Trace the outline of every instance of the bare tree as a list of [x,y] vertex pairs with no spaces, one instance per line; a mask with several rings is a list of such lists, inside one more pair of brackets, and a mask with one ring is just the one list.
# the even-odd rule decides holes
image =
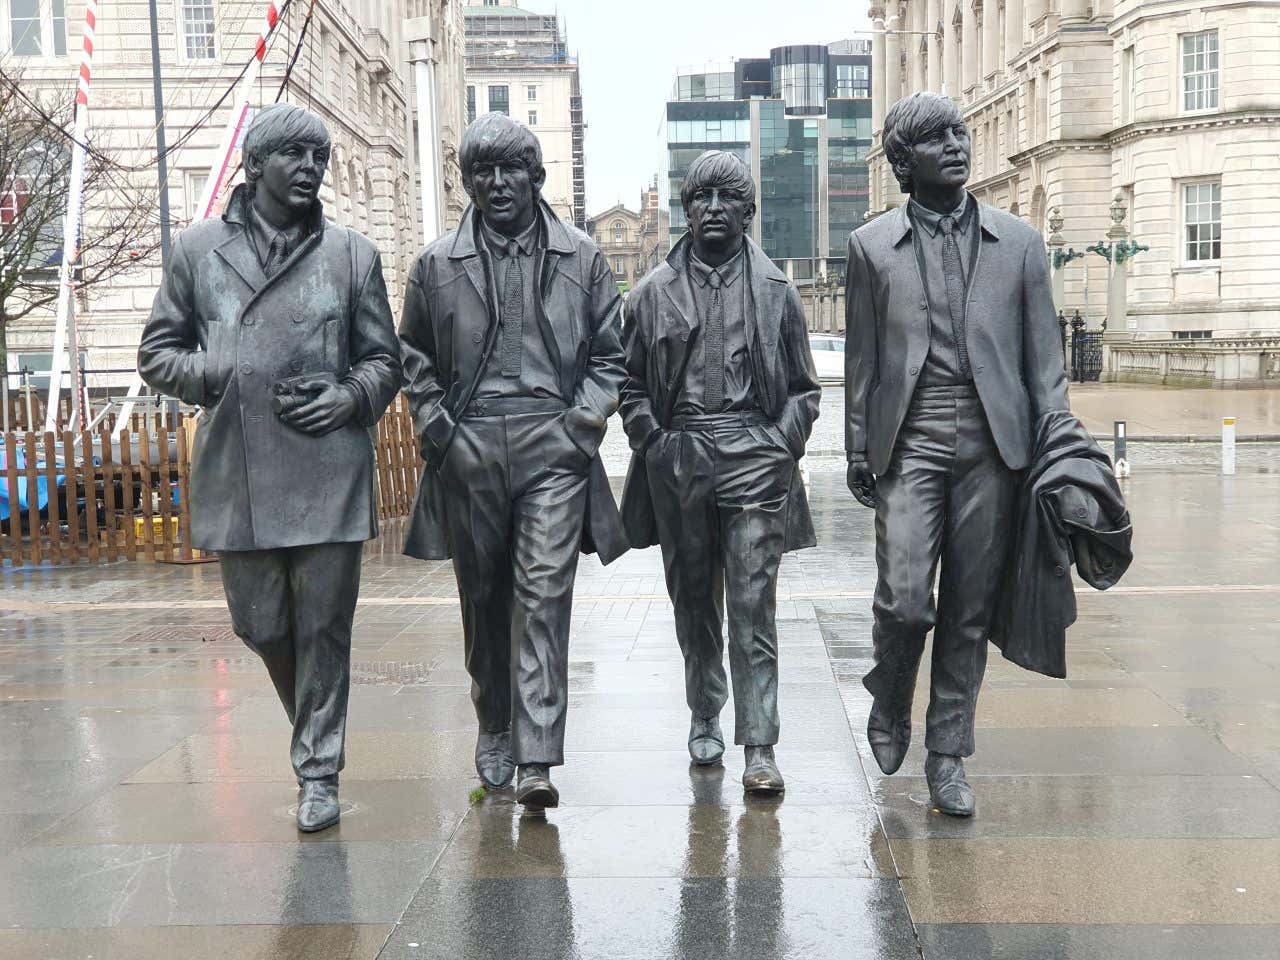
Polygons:
[[[73,87],[52,91],[43,86],[23,85],[21,76],[0,63],[0,372],[6,371],[8,326],[40,311],[52,311],[56,302],[72,150]],[[104,137],[95,137],[85,165],[84,203],[79,256],[74,274],[78,305],[83,309],[88,290],[134,271],[158,264],[159,228],[155,188],[144,186],[146,174],[124,162],[138,154],[104,144]]]

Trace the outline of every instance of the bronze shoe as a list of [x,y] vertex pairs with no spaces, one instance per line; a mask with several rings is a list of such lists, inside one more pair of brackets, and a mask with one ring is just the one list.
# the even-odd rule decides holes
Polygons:
[[557,808],[559,801],[559,792],[550,781],[549,768],[546,764],[521,764],[519,770],[516,797],[517,802],[530,809]]
[[695,764],[708,765],[719,762],[723,756],[725,744],[718,717],[702,718],[694,716],[691,721],[688,743],[689,754]]
[[496,733],[482,732],[478,735],[475,753],[475,768],[484,786],[490,789],[499,789],[509,785],[517,767],[510,753],[510,730]]
[[297,812],[297,826],[300,831],[309,833],[321,831],[338,823],[340,818],[340,809],[337,784],[320,780],[308,780],[303,782],[302,793]]
[[925,771],[933,805],[941,813],[957,817],[972,817],[976,811],[976,796],[966,779],[962,758],[930,751],[926,757]]
[[776,795],[785,791],[785,782],[776,764],[773,746],[745,746],[745,759],[746,767],[742,780],[745,792],[758,795]]
[[873,754],[880,769],[887,775],[895,773],[902,765],[910,744],[912,731],[910,713],[897,717],[877,698],[873,703],[869,716],[867,728],[867,738]]

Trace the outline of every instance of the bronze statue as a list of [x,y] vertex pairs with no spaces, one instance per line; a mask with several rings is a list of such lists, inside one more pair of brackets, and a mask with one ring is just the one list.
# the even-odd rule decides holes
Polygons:
[[[974,710],[1014,536],[1022,471],[1033,462],[1035,427],[1042,414],[1069,412],[1065,374],[1043,243],[1038,233],[1019,218],[978,202],[964,188],[970,173],[970,136],[952,100],[920,92],[896,103],[886,117],[881,141],[908,202],[853,232],[849,243],[846,342],[846,441],[849,487],[859,502],[876,510],[877,569],[873,637],[876,666],[862,681],[874,697],[866,732],[881,770],[897,771],[909,745],[915,680],[927,633],[933,628],[932,680],[926,724],[926,772],[933,804],[943,813],[970,817],[977,806],[962,763],[974,750]],[[940,562],[941,578],[936,610],[932,585]]]
[[559,220],[539,195],[545,176],[540,145],[531,130],[502,114],[488,114],[469,125],[460,148],[463,185],[472,199],[459,228],[432,242],[419,258],[409,280],[400,332],[406,389],[426,466],[404,551],[412,557],[453,560],[462,609],[466,661],[479,727],[475,758],[477,772],[486,787],[504,787],[518,766],[517,800],[531,808],[555,807],[559,799],[549,768],[562,764],[568,681],[568,636],[578,552],[596,552],[607,564],[627,549],[598,448],[626,376],[619,336],[619,292],[603,255],[586,235]]
[[192,546],[217,553],[235,632],[263,659],[293,728],[291,760],[302,790],[296,820],[301,831],[319,831],[339,821],[338,776],[343,766],[352,623],[358,593],[362,542],[377,536],[372,429],[400,387],[399,354],[378,251],[357,232],[326,221],[317,195],[330,157],[330,136],[318,115],[284,103],[261,111],[245,133],[245,184],[234,189],[222,218],[193,224],[179,235],[141,341],[138,370],[151,387],[205,409],[195,442],[191,479]]
[[695,764],[718,763],[725,748],[718,716],[727,699],[722,623],[727,601],[730,667],[734,693],[736,743],[745,746],[744,788],[750,793],[781,793],[785,786],[773,752],[778,739],[778,645],[775,621],[777,576],[782,553],[816,543],[798,463],[817,415],[820,395],[799,294],[745,232],[756,212],[755,188],[745,163],[733,154],[710,150],[693,162],[680,193],[690,229],[663,263],[637,285],[626,305],[626,359],[629,378],[623,389],[622,415],[633,453],[622,504],[624,524],[633,547],[661,544],[668,591],[675,609],[677,638],[684,657],[686,696],[691,715],[688,749]]

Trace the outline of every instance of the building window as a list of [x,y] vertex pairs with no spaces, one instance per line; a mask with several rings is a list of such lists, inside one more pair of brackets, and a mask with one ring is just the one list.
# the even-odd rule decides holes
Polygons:
[[186,209],[188,220],[193,221],[198,219],[198,207],[208,182],[208,171],[202,171],[198,172],[192,171],[186,174]]
[[183,34],[186,58],[190,60],[211,60],[215,58],[215,21],[213,0],[182,0],[181,5]]
[[58,56],[67,56],[66,27],[65,0],[52,0],[51,7],[54,54]]
[[536,110],[530,110],[528,113],[528,126],[533,127],[538,125],[538,114]]
[[1206,340],[1212,338],[1212,330],[1195,330],[1173,331],[1173,337],[1176,340]]
[[468,85],[466,89],[466,114],[468,124],[476,119],[476,88],[472,85]]
[[9,0],[11,52],[16,56],[41,56],[43,52],[40,1],[36,0]]
[[870,68],[864,65],[846,64],[837,64],[836,69],[836,80],[835,97],[840,98],[865,98],[870,96]]
[[625,226],[621,220],[613,221],[612,228],[612,243],[619,244],[625,243]]
[[1134,46],[1129,46],[1122,51],[1121,72],[1121,101],[1120,122],[1124,124],[1132,122],[1134,118],[1135,87],[1136,79],[1134,69]]
[[1221,253],[1221,185],[1219,181],[1188,184],[1183,185],[1183,198],[1185,249],[1186,263],[1219,262]]
[[538,100],[538,89],[536,85],[526,85],[526,99],[531,102]]
[[1217,109],[1219,80],[1218,73],[1218,34],[1216,30],[1181,36],[1183,109],[1187,111],[1193,111]]
[[622,257],[616,257],[614,260],[614,271],[615,275],[625,278],[626,276],[626,260]]
[[488,88],[488,108],[490,112],[505,114],[509,114],[509,89],[507,85],[495,85]]

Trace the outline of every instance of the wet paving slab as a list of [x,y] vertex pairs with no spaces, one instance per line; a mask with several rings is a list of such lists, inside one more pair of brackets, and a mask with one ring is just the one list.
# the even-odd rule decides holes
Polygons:
[[[1105,594],[1081,591],[1065,681],[1029,674],[992,653],[977,715],[977,753],[968,764],[980,813],[964,822],[931,811],[922,774],[923,700],[916,706],[914,744],[900,773],[886,778],[873,764],[865,738],[874,566],[871,515],[851,503],[836,463],[811,462],[811,492],[820,547],[786,557],[778,590],[783,798],[766,802],[745,796],[731,702],[720,718],[729,744],[722,766],[689,764],[683,673],[657,550],[633,552],[608,568],[583,560],[572,631],[566,764],[554,771],[563,806],[538,817],[524,814],[507,789],[474,796],[474,721],[450,565],[402,559],[398,523],[365,550],[340,827],[307,837],[296,833],[287,726],[260,664],[231,634],[216,566],[6,571],[0,592],[0,958],[249,958],[551,958],[1035,960],[1248,960],[1274,955],[1280,930],[1280,658],[1273,627],[1280,604],[1280,499],[1272,469],[1242,460],[1240,475],[1222,479],[1204,462],[1147,465],[1126,483],[1138,530],[1138,560],[1121,586]],[[928,652],[917,689],[928,690]]]

